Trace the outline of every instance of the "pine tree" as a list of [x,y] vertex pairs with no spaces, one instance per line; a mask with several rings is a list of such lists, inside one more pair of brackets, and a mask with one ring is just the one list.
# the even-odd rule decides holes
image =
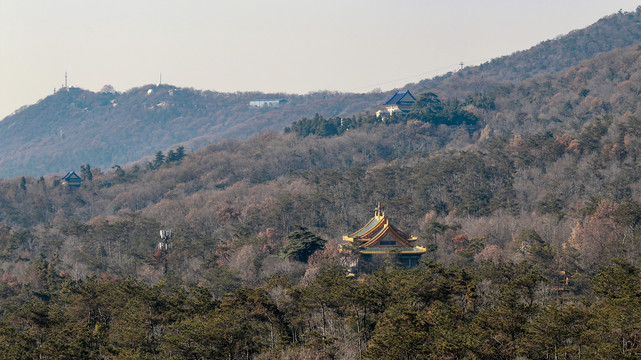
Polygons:
[[181,161],[185,156],[185,151],[184,146],[180,146],[176,149],[175,154],[175,161]]
[[287,243],[281,251],[281,258],[291,259],[303,262],[307,262],[310,256],[316,251],[324,248],[325,240],[312,233],[304,227],[300,226],[298,230],[294,231],[287,236]]
[[89,181],[92,181],[93,178],[90,165],[89,164],[85,164],[80,166],[81,174],[82,178],[83,178]]
[[155,155],[154,161],[153,161],[152,165],[152,169],[156,169],[160,167],[165,161],[165,155],[161,152],[163,151],[158,151]]

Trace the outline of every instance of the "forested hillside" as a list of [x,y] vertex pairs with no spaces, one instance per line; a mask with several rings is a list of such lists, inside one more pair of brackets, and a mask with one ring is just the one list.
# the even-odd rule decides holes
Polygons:
[[[641,115],[637,100],[641,83],[641,47],[637,45],[604,54],[555,74],[539,76],[460,99],[425,92],[409,113],[381,119],[365,115],[341,119],[321,116],[301,118],[286,133],[266,132],[244,141],[226,140],[182,157],[176,147],[146,163],[104,170],[83,166],[84,182],[79,188],[67,188],[54,177],[25,177],[0,181],[0,352],[8,358],[291,358],[555,358],[636,358],[641,351],[638,340],[641,240]],[[394,255],[379,259],[378,270],[348,278],[341,258],[355,256],[337,251],[340,238],[365,224],[379,201],[397,227],[419,237],[419,244],[429,249],[420,267],[410,270],[394,267]],[[165,250],[158,247],[160,228],[173,230],[172,246]]]
[[[318,113],[325,116],[344,116],[363,111],[383,101],[387,95],[378,93],[362,94],[341,94],[334,92],[318,92],[305,95],[249,93],[220,93],[163,85],[159,86],[149,85],[119,93],[108,87],[97,93],[77,88],[62,89],[34,105],[24,108],[0,122],[0,177],[10,177],[28,174],[38,176],[50,173],[64,173],[85,163],[105,169],[117,164],[128,163],[181,144],[189,151],[224,139],[243,139],[269,129],[278,130],[309,113]],[[282,106],[258,108],[248,106],[251,100],[266,99],[286,99]]]
[[[26,176],[0,180],[0,357],[10,359],[56,358],[217,359],[459,359],[584,359],[639,358],[641,311],[641,144],[641,44],[600,54],[556,73],[535,75],[517,82],[502,83],[457,97],[447,90],[421,93],[409,113],[377,118],[372,115],[303,114],[282,131],[268,130],[245,140],[225,140],[190,153],[177,146],[158,151],[147,161],[101,169],[92,162],[75,169],[85,179],[77,189],[60,183],[59,176]],[[392,222],[428,250],[416,269],[399,268],[394,253],[374,259],[367,270],[348,277],[345,264],[359,258],[355,252],[339,251],[342,237],[360,228],[371,218],[379,201]],[[140,89],[142,97],[182,89]],[[159,230],[172,230],[170,241],[160,244]],[[608,21],[638,14],[614,14]]]
[[516,83],[540,74],[549,74],[557,72],[578,64],[584,60],[590,59],[598,54],[633,45],[641,41],[641,6],[634,12],[621,12],[602,18],[596,23],[583,29],[577,29],[567,34],[561,35],[553,39],[546,40],[529,49],[493,59],[478,66],[467,67],[460,71],[429,79],[423,80],[416,84],[408,85],[413,92],[435,91],[444,96],[453,97],[461,97],[471,93],[486,91],[500,85],[508,83]]

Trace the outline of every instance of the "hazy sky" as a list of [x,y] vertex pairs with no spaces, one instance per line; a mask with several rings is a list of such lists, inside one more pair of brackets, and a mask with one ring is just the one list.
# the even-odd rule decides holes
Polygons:
[[474,65],[533,46],[540,42],[592,24],[602,17],[620,11],[633,11],[641,1],[617,0],[447,0],[224,0],[125,0],[100,1],[92,0],[0,0],[0,119],[24,105],[30,105],[51,94],[64,83],[64,73],[68,72],[68,85],[98,91],[107,83],[120,91],[158,82],[161,72],[163,83],[204,90],[227,91],[252,91],[302,93],[319,90],[366,92],[376,88],[386,90],[457,69],[460,63]]

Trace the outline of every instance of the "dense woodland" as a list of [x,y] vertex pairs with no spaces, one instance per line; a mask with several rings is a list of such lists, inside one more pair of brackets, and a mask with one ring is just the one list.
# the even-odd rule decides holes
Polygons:
[[[457,97],[437,92],[423,92],[411,112],[380,119],[365,113],[352,116],[303,115],[283,132],[268,131],[244,141],[227,140],[191,153],[182,148],[157,149],[150,161],[101,169],[87,162],[78,163],[78,173],[85,179],[78,189],[60,184],[60,176],[21,177],[0,181],[0,353],[3,359],[218,359],[460,359],[633,359],[641,357],[641,111],[638,100],[641,89],[641,45],[600,54],[566,70]],[[399,268],[393,254],[376,259],[366,270],[349,277],[343,264],[355,254],[337,251],[341,238],[366,224],[379,201],[397,228],[419,237],[419,244],[429,250],[415,269]],[[158,248],[160,229],[172,230],[171,247]]]

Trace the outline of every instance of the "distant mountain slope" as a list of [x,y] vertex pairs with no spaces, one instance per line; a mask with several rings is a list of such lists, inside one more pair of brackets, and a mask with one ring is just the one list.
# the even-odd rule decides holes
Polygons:
[[[249,93],[221,93],[173,87],[148,85],[122,93],[96,93],[76,88],[60,91],[0,122],[0,176],[39,175],[76,169],[82,164],[88,163],[93,167],[109,168],[114,165],[135,161],[178,144],[185,144],[188,151],[224,139],[242,139],[268,129],[280,130],[300,118],[318,113],[327,116],[343,116],[362,111],[382,101],[388,95],[380,94],[341,94],[333,92],[322,92],[300,95]],[[288,101],[276,108],[253,108],[249,106],[250,100],[265,99],[286,99]]]
[[541,74],[557,72],[568,68],[584,60],[589,59],[600,53],[626,47],[641,42],[641,6],[633,12],[620,12],[603,18],[584,29],[576,30],[552,40],[547,40],[527,50],[520,51],[509,55],[500,57],[480,65],[466,68],[461,71],[430,79],[423,80],[407,87],[417,93],[428,91],[437,91],[444,96],[462,96],[467,93],[484,91],[499,84],[508,82],[513,83]]
[[[93,167],[108,168],[114,165],[135,161],[182,143],[188,151],[225,139],[244,139],[268,129],[279,130],[304,117],[312,117],[316,113],[326,117],[345,116],[361,112],[380,104],[389,97],[390,93],[348,94],[321,92],[303,95],[248,93],[221,93],[164,86],[148,85],[121,93],[96,93],[74,88],[57,93],[4,119],[0,124],[0,177],[62,173],[88,163]],[[631,45],[641,41],[641,7],[634,12],[611,15],[586,28],[542,43],[532,48],[454,73],[407,85],[416,95],[426,91],[435,91],[441,98],[458,97],[504,87],[538,75],[554,73],[571,67],[600,53]],[[249,108],[249,101],[263,98],[283,98],[288,101],[279,108]]]

